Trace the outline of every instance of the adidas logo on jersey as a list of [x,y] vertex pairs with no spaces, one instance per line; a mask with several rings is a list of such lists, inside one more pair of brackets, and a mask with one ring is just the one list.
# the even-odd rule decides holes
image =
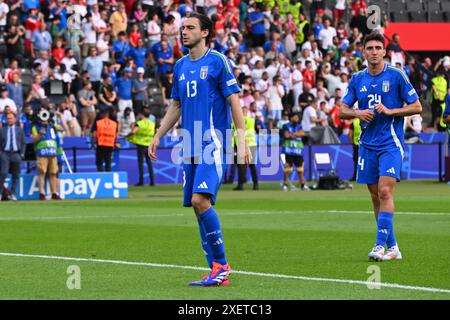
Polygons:
[[185,76],[183,72],[182,74],[179,78],[179,81],[185,80]]
[[391,168],[387,170],[387,173],[395,174],[395,170],[394,167],[391,167]]
[[379,233],[388,234],[388,230],[386,229],[378,229],[378,231]]
[[196,188],[201,189],[208,189],[208,187],[205,181],[203,182]]
[[360,92],[367,92],[367,89],[365,85],[361,88]]

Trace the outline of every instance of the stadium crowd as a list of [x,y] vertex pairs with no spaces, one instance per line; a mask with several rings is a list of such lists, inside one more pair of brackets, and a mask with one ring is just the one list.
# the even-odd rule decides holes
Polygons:
[[[328,7],[326,1],[310,0],[305,1],[287,0],[224,1],[214,0],[194,1],[104,0],[0,0],[1,66],[0,73],[0,124],[5,125],[8,112],[15,113],[26,135],[30,135],[33,116],[43,107],[54,113],[56,122],[64,131],[64,136],[89,136],[97,115],[107,108],[112,107],[119,125],[119,136],[126,137],[132,133],[137,114],[149,103],[148,78],[158,78],[162,88],[162,102],[166,107],[170,102],[173,64],[187,51],[181,45],[179,29],[183,20],[196,10],[213,18],[215,35],[211,47],[227,56],[235,68],[235,73],[240,85],[242,106],[248,107],[247,115],[255,119],[256,130],[280,128],[287,123],[289,113],[300,113],[303,130],[308,133],[314,126],[330,126],[338,134],[347,134],[352,122],[339,119],[338,110],[352,74],[366,67],[362,51],[363,37],[371,31],[367,26],[367,2],[363,1],[336,0]],[[423,130],[444,130],[440,123],[441,107],[447,93],[450,71],[450,57],[446,56],[434,63],[427,56],[419,61],[402,50],[400,37],[395,35],[388,45],[386,59],[393,65],[403,69],[422,98],[429,99],[432,111],[431,120],[425,124],[419,114],[407,120],[405,129],[414,135]],[[54,103],[51,98],[50,83],[55,80],[63,81],[65,100]],[[382,34],[387,23],[386,17],[378,17],[380,24],[376,27]]]

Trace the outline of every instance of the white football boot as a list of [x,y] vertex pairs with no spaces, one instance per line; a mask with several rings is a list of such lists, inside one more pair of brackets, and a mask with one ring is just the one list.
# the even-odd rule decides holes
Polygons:
[[375,245],[372,250],[369,254],[368,257],[369,257],[369,261],[383,261],[383,260],[385,249],[383,246],[379,245]]
[[387,251],[385,253],[383,257],[383,261],[394,260],[401,260],[402,258],[401,252],[400,251],[397,245],[394,246],[390,247],[389,247]]

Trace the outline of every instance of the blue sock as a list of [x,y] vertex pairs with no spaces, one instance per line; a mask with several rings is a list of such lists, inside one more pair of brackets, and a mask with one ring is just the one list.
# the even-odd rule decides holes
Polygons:
[[377,227],[377,239],[376,244],[384,247],[386,244],[388,237],[391,232],[393,228],[393,213],[383,212],[379,212],[378,216]]
[[205,230],[203,224],[199,219],[198,222],[200,232],[201,242],[205,255],[205,257],[210,268],[212,268],[212,266],[213,256],[212,251],[208,243]]
[[226,264],[225,252],[225,248],[222,236],[222,232],[220,226],[220,222],[216,213],[212,206],[203,213],[199,215],[199,219],[203,226],[207,239],[208,245],[212,252],[213,261],[218,263],[222,265]]
[[[396,239],[394,231],[393,222],[391,222],[391,229],[386,242],[388,248],[392,247],[397,245]],[[392,215],[393,217],[393,214]]]

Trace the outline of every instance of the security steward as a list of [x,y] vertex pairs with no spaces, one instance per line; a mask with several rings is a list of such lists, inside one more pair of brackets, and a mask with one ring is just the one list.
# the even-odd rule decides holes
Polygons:
[[[256,167],[257,159],[257,143],[256,139],[255,118],[247,115],[248,108],[245,106],[242,108],[244,116],[246,133],[246,142],[251,152],[252,159],[249,165],[250,170],[253,183],[253,190],[258,190],[259,188],[257,171]],[[243,164],[238,164],[238,184],[233,190],[237,191],[244,190],[244,185],[246,181],[247,165]]]
[[136,125],[133,129],[131,133],[127,138],[128,142],[135,144],[137,148],[137,152],[139,175],[139,180],[136,186],[144,186],[144,159],[145,159],[149,173],[150,181],[149,186],[155,186],[154,178],[154,174],[153,170],[152,163],[148,155],[148,147],[151,143],[155,134],[155,122],[150,120],[148,117],[150,116],[150,109],[147,107],[143,107],[141,112],[137,113],[137,120]]
[[97,146],[96,151],[96,164],[98,173],[103,171],[110,172],[111,170],[112,154],[116,143],[118,132],[118,124],[116,120],[112,118],[113,111],[112,108],[106,108],[100,113],[100,118],[96,120],[92,128],[91,133],[92,139],[92,143]]

